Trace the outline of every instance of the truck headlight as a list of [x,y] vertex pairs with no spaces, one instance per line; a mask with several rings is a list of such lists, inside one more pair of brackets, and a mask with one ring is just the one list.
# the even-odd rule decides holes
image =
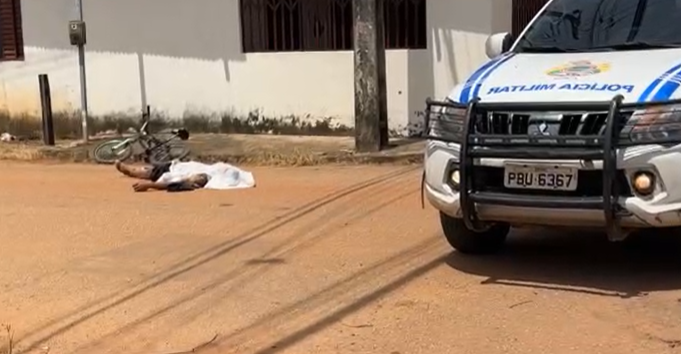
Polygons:
[[622,131],[623,135],[627,135],[632,142],[643,143],[670,143],[677,142],[681,143],[681,105],[675,104],[669,105],[658,105],[643,109],[634,111]]
[[647,196],[653,193],[655,189],[655,175],[649,171],[637,171],[632,177],[632,185],[635,191],[639,194],[643,196]]
[[448,101],[431,107],[428,130],[428,135],[450,141],[460,143],[463,138],[463,132],[464,124],[467,114],[467,109],[465,106],[461,106],[448,100]]

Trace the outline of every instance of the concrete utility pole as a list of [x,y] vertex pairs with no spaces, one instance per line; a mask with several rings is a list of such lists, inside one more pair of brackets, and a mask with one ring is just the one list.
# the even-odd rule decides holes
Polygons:
[[353,0],[354,32],[354,81],[355,103],[355,147],[358,152],[372,152],[379,151],[388,145],[387,98],[385,60],[383,0]]

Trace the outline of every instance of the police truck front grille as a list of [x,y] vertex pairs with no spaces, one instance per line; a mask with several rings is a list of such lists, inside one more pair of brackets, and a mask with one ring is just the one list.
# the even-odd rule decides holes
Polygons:
[[568,114],[563,116],[560,122],[559,135],[577,135],[580,126],[582,115],[574,114]]
[[[555,113],[521,113],[499,112],[482,112],[475,115],[475,133],[481,134],[500,135],[532,135],[555,136],[582,136],[587,135],[591,136],[602,135],[604,131],[607,113],[571,113],[567,114]],[[631,114],[624,112],[621,116],[622,123],[618,126],[622,127]]]
[[[478,216],[477,205],[561,209],[601,210],[607,233],[612,240],[622,240],[621,218],[628,213],[620,206],[621,198],[633,196],[632,191],[624,172],[618,169],[618,153],[623,147],[650,144],[680,144],[681,138],[668,136],[660,137],[651,136],[644,140],[631,139],[632,124],[628,124],[633,112],[655,107],[653,114],[658,115],[664,103],[623,103],[624,96],[617,95],[605,102],[486,102],[477,98],[463,104],[427,100],[427,111],[450,109],[452,113],[450,119],[460,124],[451,137],[438,134],[428,135],[427,139],[459,144],[459,158],[451,164],[459,170],[459,200],[462,221],[469,230],[485,230],[485,221]],[[564,161],[602,161],[601,170],[583,170],[562,166]],[[484,164],[486,159],[502,160],[503,166],[488,166]],[[555,166],[535,166],[534,159],[537,165],[545,165],[547,161],[555,162]],[[667,106],[678,105],[678,101],[668,101]],[[620,90],[622,85],[613,85],[613,91]],[[556,184],[548,191],[548,184]],[[430,126],[426,119],[426,127]]]

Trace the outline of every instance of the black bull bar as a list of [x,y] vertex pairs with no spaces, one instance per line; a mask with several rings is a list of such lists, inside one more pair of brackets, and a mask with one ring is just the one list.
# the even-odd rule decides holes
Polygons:
[[[586,209],[603,211],[607,233],[612,240],[624,238],[619,219],[625,214],[618,204],[621,179],[617,178],[617,150],[622,147],[653,144],[672,145],[681,143],[681,121],[653,133],[644,129],[644,139],[623,138],[632,132],[630,125],[628,131],[623,131],[633,112],[653,108],[668,107],[673,104],[680,104],[681,100],[648,103],[622,104],[623,97],[618,95],[606,102],[485,102],[475,99],[466,104],[427,100],[421,138],[459,144],[460,148],[459,165],[459,186],[461,213],[466,226],[472,230],[481,230],[482,226],[477,215],[475,204],[481,204],[562,209]],[[602,160],[602,194],[597,196],[531,195],[477,191],[473,188],[476,171],[474,160],[481,158],[534,159],[561,160]],[[489,124],[488,112],[602,112],[604,119],[602,128],[596,134],[582,135],[557,135],[546,136],[526,131],[522,134],[497,134],[481,131],[475,127],[483,121]],[[465,110],[465,116],[456,118],[442,112],[448,109]],[[661,127],[665,123],[641,121],[636,127]],[[665,133],[671,130],[680,132],[674,136]]]

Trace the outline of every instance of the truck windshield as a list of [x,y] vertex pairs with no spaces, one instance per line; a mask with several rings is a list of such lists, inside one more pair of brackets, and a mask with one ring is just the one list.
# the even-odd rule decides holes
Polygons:
[[647,49],[677,47],[681,47],[681,0],[553,0],[530,26],[515,48],[516,52],[542,52],[549,53]]

